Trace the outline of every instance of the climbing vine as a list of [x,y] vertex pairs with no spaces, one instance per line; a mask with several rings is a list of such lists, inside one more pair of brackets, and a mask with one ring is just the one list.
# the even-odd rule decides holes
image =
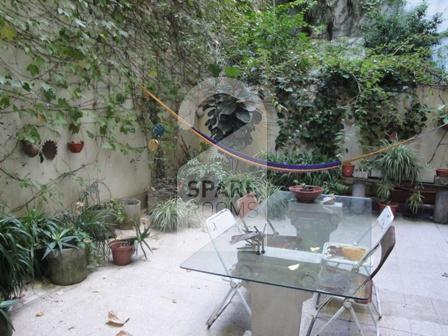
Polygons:
[[[144,2],[132,0],[75,0],[33,1],[12,0],[3,2],[0,11],[0,127],[2,141],[9,144],[0,150],[0,162],[11,160],[11,153],[18,149],[17,142],[23,140],[40,146],[44,135],[49,133],[56,138],[66,130],[75,135],[81,131],[101,145],[101,150],[117,150],[124,154],[140,152],[145,148],[133,146],[122,140],[124,135],[143,131],[148,138],[155,118],[147,114],[157,115],[157,109],[148,110],[140,92],[139,84],[145,84],[164,98],[176,103],[179,99],[199,78],[208,64],[213,62],[222,27],[222,20],[232,12],[231,1],[183,1],[171,0],[156,2]],[[27,188],[32,188],[39,196],[46,187],[8,170],[4,164],[0,173]],[[16,120],[19,127],[16,131],[11,128],[10,120]]]
[[[241,77],[255,84],[262,84],[270,90],[278,113],[280,130],[277,142],[277,149],[313,148],[330,157],[336,156],[338,149],[337,136],[346,123],[353,124],[360,129],[361,144],[365,147],[380,145],[381,140],[393,135],[403,139],[420,133],[426,121],[428,109],[421,101],[416,93],[419,85],[446,82],[446,74],[431,61],[431,47],[441,39],[436,30],[441,21],[439,15],[426,19],[427,6],[422,5],[410,12],[404,12],[405,0],[367,0],[357,9],[359,32],[356,39],[333,39],[326,22],[325,11],[318,10],[330,5],[325,1],[290,1],[289,2],[275,8],[268,5],[264,11],[251,13],[240,19],[248,24],[238,24],[235,30],[235,39],[229,43],[231,65],[240,67]],[[328,31],[324,35],[322,29]]]

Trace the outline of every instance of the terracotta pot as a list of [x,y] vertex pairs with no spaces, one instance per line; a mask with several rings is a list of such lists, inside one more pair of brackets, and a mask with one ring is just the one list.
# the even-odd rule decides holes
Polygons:
[[312,186],[306,185],[308,186],[294,185],[296,186],[291,186],[289,187],[289,191],[291,191],[299,202],[310,203],[314,202],[315,199],[320,196],[320,195],[323,191],[323,188],[319,186]]
[[353,175],[354,170],[355,166],[351,164],[347,163],[342,165],[342,175],[346,177],[352,177]]
[[436,169],[436,172],[437,176],[442,177],[448,177],[448,168],[438,168],[440,169]]
[[388,206],[392,209],[391,210],[395,217],[398,212],[399,208],[399,204],[397,203],[391,202],[387,204],[385,203],[380,202],[378,203],[378,207],[380,214],[384,209],[384,208]]
[[30,157],[34,157],[38,155],[39,151],[40,150],[38,146],[28,141],[24,140],[21,141],[21,146],[24,153]]
[[83,141],[79,142],[72,142],[74,141],[67,143],[68,149],[73,153],[80,153],[82,150],[84,146],[84,142]]
[[109,246],[112,252],[113,260],[114,264],[120,266],[129,265],[132,261],[132,254],[133,256],[135,250],[133,244],[126,240],[116,240],[109,243]]

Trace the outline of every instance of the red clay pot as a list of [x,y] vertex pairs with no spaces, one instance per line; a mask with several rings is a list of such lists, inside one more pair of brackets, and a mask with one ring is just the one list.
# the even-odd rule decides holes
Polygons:
[[120,266],[129,265],[132,261],[132,254],[133,256],[135,250],[133,244],[126,240],[116,240],[109,243],[109,246],[112,252],[113,260],[114,264]]
[[342,165],[342,175],[346,177],[352,177],[353,175],[354,170],[355,166],[347,163]]
[[291,186],[289,187],[289,191],[291,191],[299,202],[308,203],[312,203],[323,192],[323,188],[319,186],[312,186],[306,185],[308,186],[294,185],[296,186]]
[[67,143],[68,149],[73,153],[80,153],[82,150],[84,146],[84,142],[83,141],[79,142],[72,142],[74,141]]
[[380,214],[384,209],[384,208],[388,206],[390,207],[392,212],[394,216],[395,217],[398,212],[399,208],[399,204],[397,203],[391,202],[387,204],[386,203],[378,202],[378,206]]
[[436,172],[437,176],[442,177],[448,177],[448,168],[438,168],[440,169],[436,169]]

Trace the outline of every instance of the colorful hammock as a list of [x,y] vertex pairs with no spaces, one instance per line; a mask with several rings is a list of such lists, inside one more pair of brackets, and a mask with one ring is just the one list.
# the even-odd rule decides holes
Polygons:
[[142,90],[146,95],[154,100],[165,110],[175,118],[179,122],[183,124],[194,134],[200,138],[205,142],[215,148],[222,153],[248,164],[279,172],[300,173],[323,171],[338,168],[344,163],[349,163],[377,155],[400,145],[411,142],[417,138],[417,136],[386,146],[375,151],[352,158],[343,162],[336,160],[322,163],[310,164],[293,164],[274,162],[269,161],[253,157],[218,142],[195,128],[175,112],[144,86],[141,85]]

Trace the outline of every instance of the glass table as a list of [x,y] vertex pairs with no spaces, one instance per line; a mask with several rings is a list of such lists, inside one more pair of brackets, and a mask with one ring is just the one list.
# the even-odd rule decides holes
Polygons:
[[[345,298],[363,299],[361,287],[367,278],[371,268],[368,260],[356,271],[351,270],[372,247],[372,229],[376,221],[372,214],[372,201],[368,198],[341,196],[332,197],[321,196],[313,203],[299,203],[291,192],[279,191],[258,206],[254,205],[250,212],[221,234],[181,264],[181,268],[241,280],[250,292],[252,336],[292,335],[299,336],[302,303],[316,293],[330,294]],[[255,232],[254,228],[265,233],[261,254],[241,236],[248,230]],[[333,273],[331,269],[335,267],[346,271]]]

